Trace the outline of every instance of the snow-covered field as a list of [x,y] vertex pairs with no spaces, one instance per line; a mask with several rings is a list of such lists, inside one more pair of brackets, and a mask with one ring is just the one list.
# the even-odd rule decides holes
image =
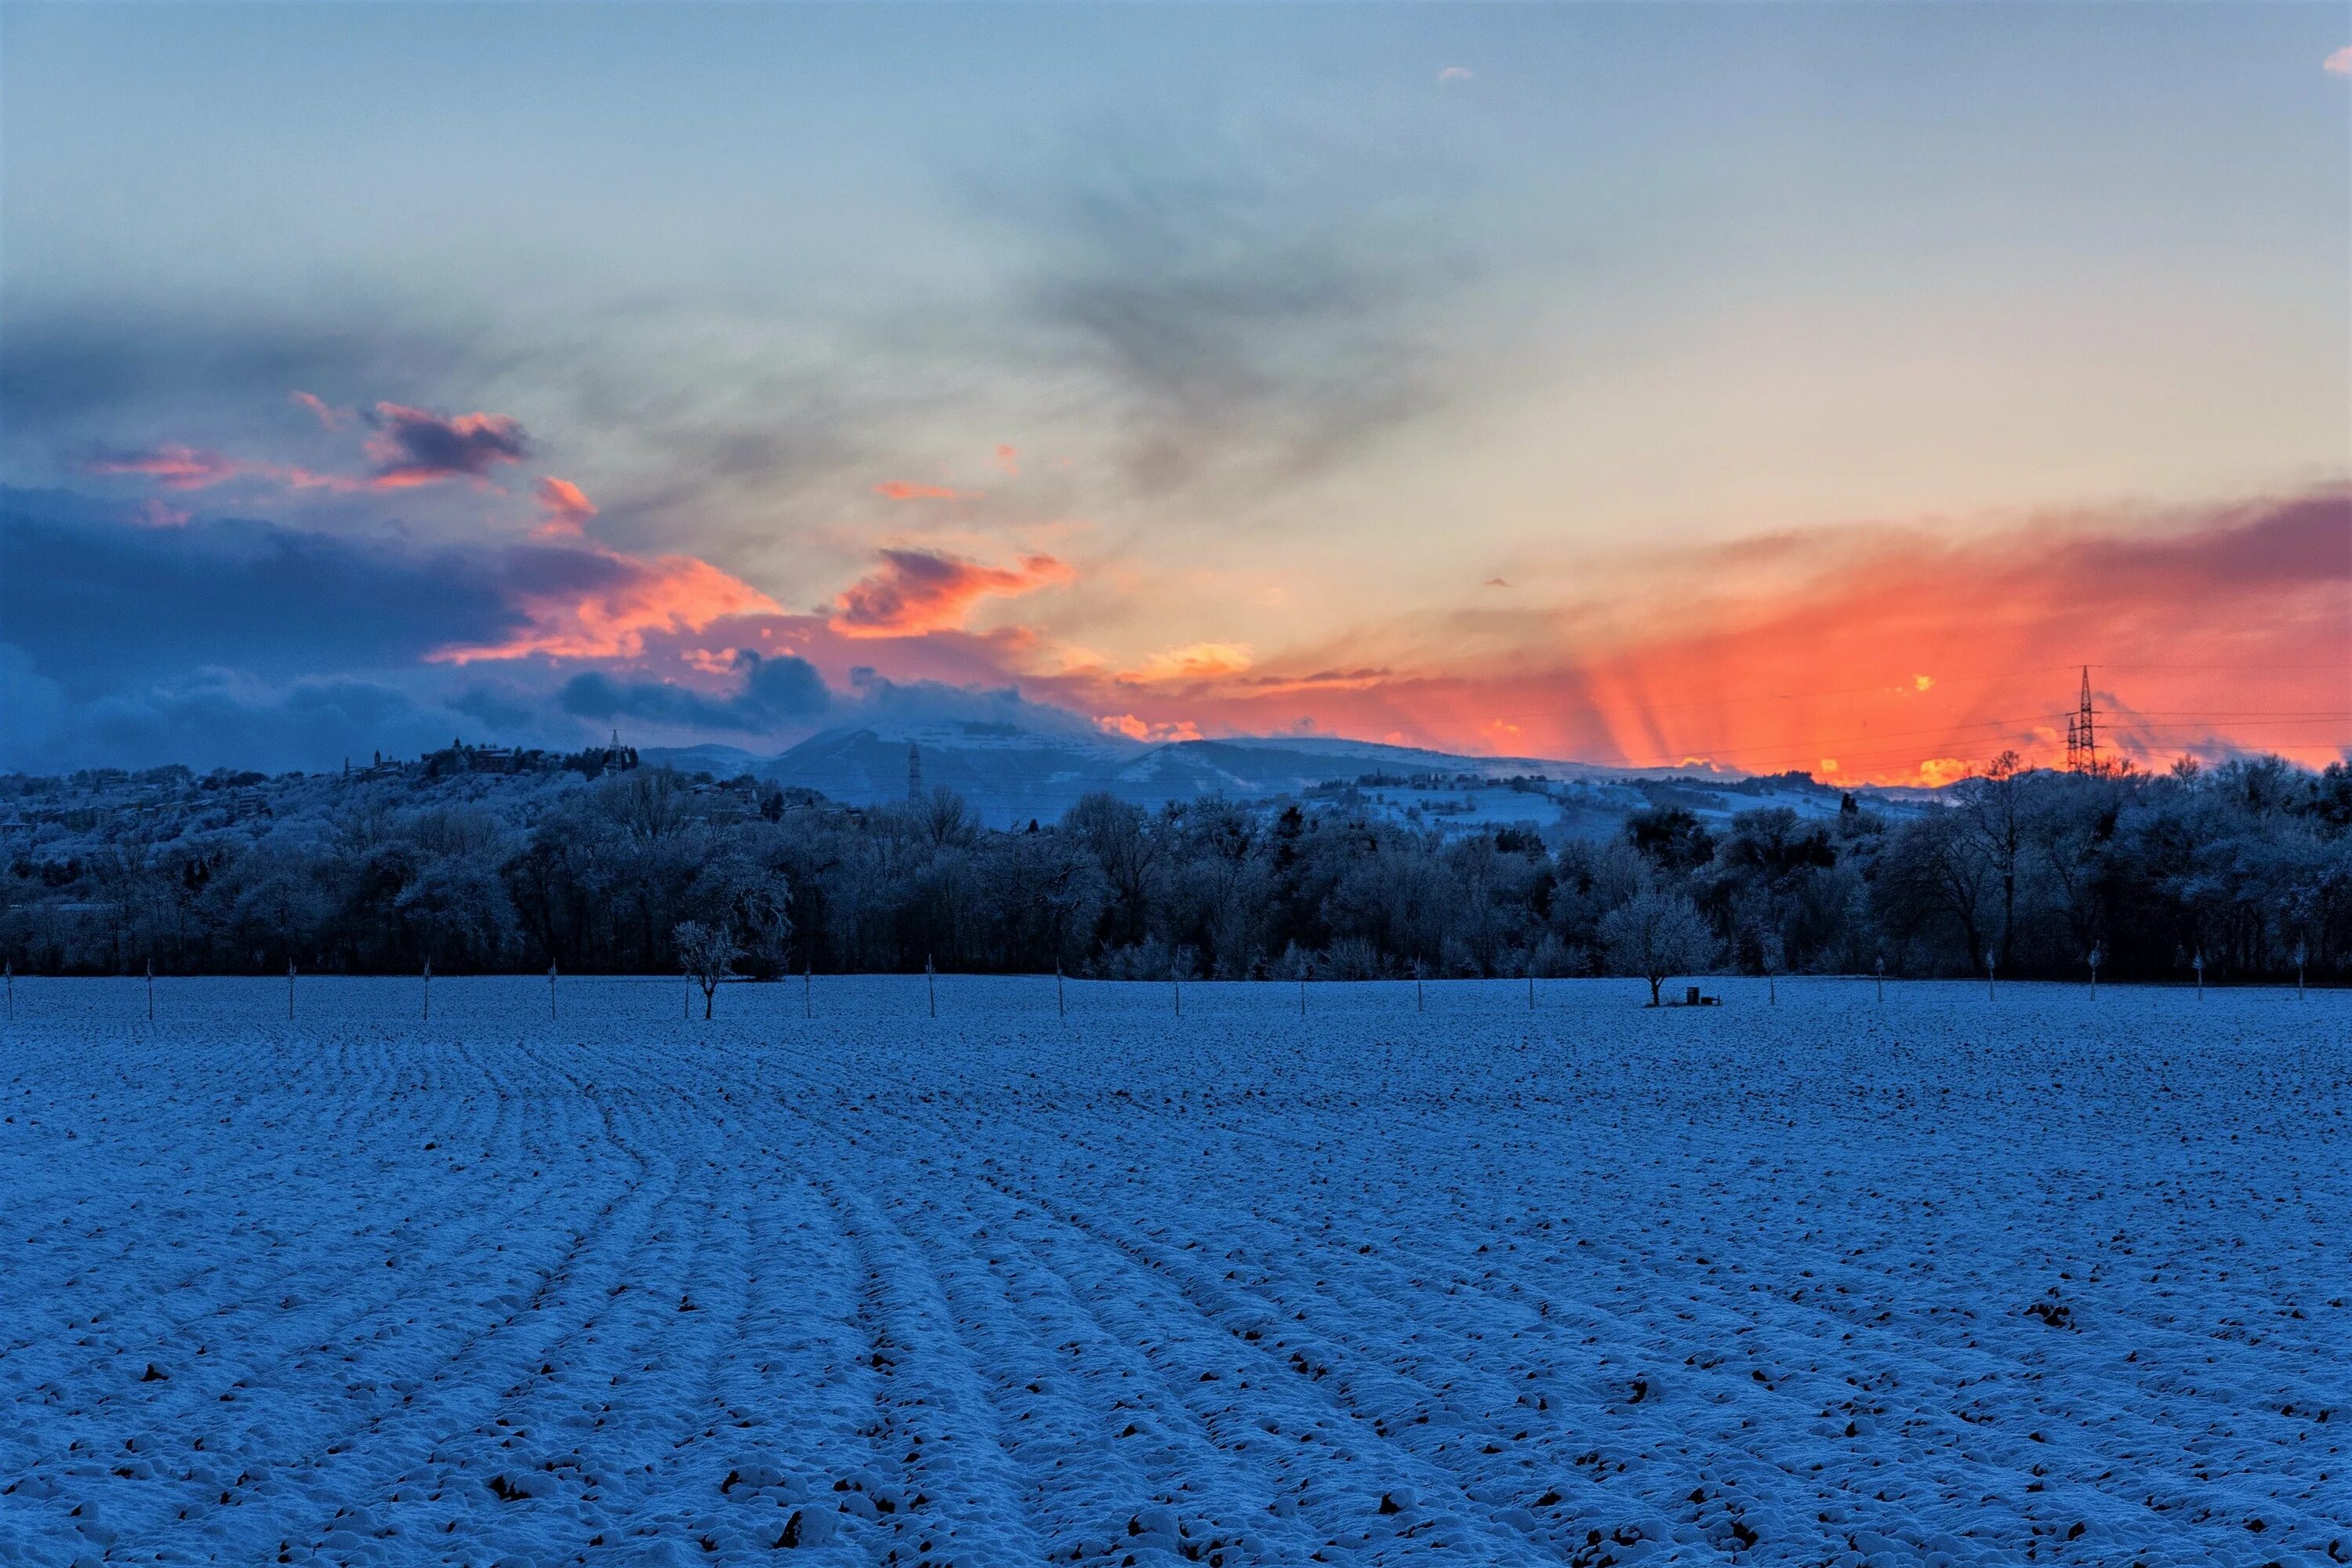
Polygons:
[[1777,1008],[1741,982],[1720,1010],[1643,1011],[1633,983],[1548,984],[1532,1016],[1522,985],[1351,986],[1145,986],[1072,984],[1064,1022],[1050,982],[942,978],[933,1021],[920,978],[815,983],[722,990],[716,1024],[682,1020],[677,984],[566,979],[553,1024],[543,980],[436,981],[427,1024],[415,982],[303,980],[290,1024],[282,981],[159,981],[152,1026],[139,982],[23,981],[0,1049],[0,1561],[441,1563],[2317,1563],[2352,1561],[2352,995],[2001,987],[1782,982]]

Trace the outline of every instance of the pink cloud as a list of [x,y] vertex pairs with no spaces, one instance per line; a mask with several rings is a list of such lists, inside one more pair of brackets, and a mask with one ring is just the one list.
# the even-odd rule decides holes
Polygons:
[[992,459],[996,467],[1008,474],[1017,477],[1020,471],[1019,453],[1016,447],[1008,444],[999,444],[995,448]]
[[374,467],[370,481],[378,489],[402,489],[460,478],[482,479],[495,466],[520,461],[529,450],[529,438],[519,422],[508,416],[483,413],[446,416],[411,406],[380,401],[370,416],[376,432],[366,441],[365,453]]
[[298,390],[289,395],[289,400],[311,413],[323,428],[338,431],[349,425],[356,416],[355,410],[335,407],[310,393]]
[[2352,45],[2336,50],[2326,58],[2323,64],[2323,68],[2332,74],[2342,76],[2352,76]]
[[141,476],[153,479],[164,489],[185,491],[206,489],[239,479],[263,479],[298,489],[316,489],[347,492],[366,488],[362,481],[281,464],[247,461],[173,442],[142,452],[102,454],[83,463],[84,471],[103,475]]
[[945,554],[912,550],[884,550],[882,566],[841,594],[828,625],[839,635],[851,637],[902,637],[959,628],[972,605],[984,595],[1017,595],[1048,584],[1069,580],[1074,574],[1065,563],[1044,554],[1028,556],[1014,569],[989,567]]
[[973,493],[942,486],[903,480],[890,480],[873,486],[875,492],[893,500],[971,499]]
[[226,456],[178,444],[165,444],[143,452],[102,454],[85,462],[85,470],[99,475],[135,475],[153,479],[163,489],[184,491],[209,488],[246,472],[244,466]]
[[597,515],[598,510],[574,483],[550,475],[540,479],[534,489],[534,495],[542,510],[542,520],[536,532],[541,537],[578,537],[585,521]]

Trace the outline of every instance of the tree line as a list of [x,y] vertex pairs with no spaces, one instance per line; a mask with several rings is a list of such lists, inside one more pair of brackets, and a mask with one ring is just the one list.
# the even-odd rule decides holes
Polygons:
[[644,768],[609,773],[515,812],[492,802],[404,804],[397,789],[356,786],[269,830],[124,834],[67,863],[19,856],[7,867],[0,952],[21,973],[212,973],[494,971],[668,972],[698,966],[768,978],[802,970],[1052,972],[1131,978],[1647,975],[1717,971],[2080,977],[2094,959],[2114,979],[2185,978],[2200,961],[2209,980],[2342,977],[2352,966],[2352,768],[2315,772],[2273,757],[2094,775],[2024,770],[2006,756],[1919,815],[1891,819],[1848,798],[1834,817],[1759,808],[1713,823],[1671,805],[1634,813],[1613,836],[1585,839],[1518,827],[1441,836],[1349,810],[1201,801],[1149,811],[1103,794],[1086,797],[1055,823],[988,830],[950,790],[868,809]]

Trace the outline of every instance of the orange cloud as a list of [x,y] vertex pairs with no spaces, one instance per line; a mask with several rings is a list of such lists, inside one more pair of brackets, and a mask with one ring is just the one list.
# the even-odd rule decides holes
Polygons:
[[2352,491],[2330,490],[2173,516],[2043,521],[2018,530],[1958,537],[1896,527],[1826,531],[1805,545],[1804,570],[1759,587],[1713,552],[1674,563],[1673,582],[1718,584],[1712,595],[1663,596],[1625,631],[1570,632],[1593,619],[1572,608],[1528,620],[1517,648],[1457,661],[1322,662],[1365,639],[1170,690],[1085,670],[1053,684],[1062,701],[1150,725],[1183,720],[1224,731],[1270,732],[1310,719],[1322,733],[1404,737],[1436,748],[1663,767],[1693,758],[1755,772],[1832,769],[1843,782],[1916,783],[1950,778],[2011,747],[2035,763],[2060,763],[2080,665],[2090,663],[2109,750],[2160,766],[2180,753],[2254,748],[2324,763],[2352,746]]
[[540,479],[533,492],[542,512],[542,520],[536,532],[541,537],[577,537],[585,521],[597,515],[598,510],[573,482],[551,476]]
[[1250,668],[1252,662],[1250,648],[1242,644],[1202,642],[1181,646],[1150,657],[1138,668],[1120,672],[1114,678],[1122,682],[1141,683],[1209,679],[1236,674]]
[[873,486],[875,492],[893,500],[953,500],[971,499],[974,493],[942,486],[903,480],[890,480]]
[[[513,587],[513,602],[527,625],[499,644],[444,648],[430,656],[433,661],[457,664],[541,656],[560,658],[636,658],[650,634],[698,632],[728,616],[782,612],[770,597],[703,560],[681,554],[643,558],[608,550],[574,548],[526,552],[526,576]],[[545,582],[532,581],[531,565],[541,567]]]
[[1107,733],[1118,734],[1138,742],[1159,743],[1201,740],[1202,735],[1197,725],[1188,721],[1155,723],[1141,719],[1131,713],[1098,717],[1095,723]]
[[828,623],[836,634],[854,638],[904,637],[960,628],[974,602],[985,595],[1017,595],[1048,584],[1070,580],[1074,574],[1066,564],[1046,554],[1030,555],[1015,569],[988,567],[950,555],[913,550],[884,549],[882,565],[840,595]]

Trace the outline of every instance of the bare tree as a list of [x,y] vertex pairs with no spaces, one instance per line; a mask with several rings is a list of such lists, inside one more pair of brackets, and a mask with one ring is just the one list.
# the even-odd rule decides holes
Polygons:
[[1987,945],[1987,973],[1995,963],[2011,964],[2020,866],[2026,831],[2022,805],[2022,761],[2013,750],[2005,750],[1993,759],[1981,780],[1969,780],[1958,787],[1961,847],[1979,862],[1981,876],[1997,877],[2000,900],[2000,931],[1997,941]]
[[1711,962],[1715,945],[1712,931],[1688,896],[1646,889],[1603,918],[1599,931],[1612,961],[1622,973],[1642,975],[1651,986],[1651,1005],[1659,1005],[1663,982],[1672,975],[1696,972]]
[[706,997],[706,1020],[711,1017],[716,986],[732,972],[733,963],[742,952],[731,932],[723,924],[709,926],[689,920],[675,926],[672,938],[682,970],[700,985]]

